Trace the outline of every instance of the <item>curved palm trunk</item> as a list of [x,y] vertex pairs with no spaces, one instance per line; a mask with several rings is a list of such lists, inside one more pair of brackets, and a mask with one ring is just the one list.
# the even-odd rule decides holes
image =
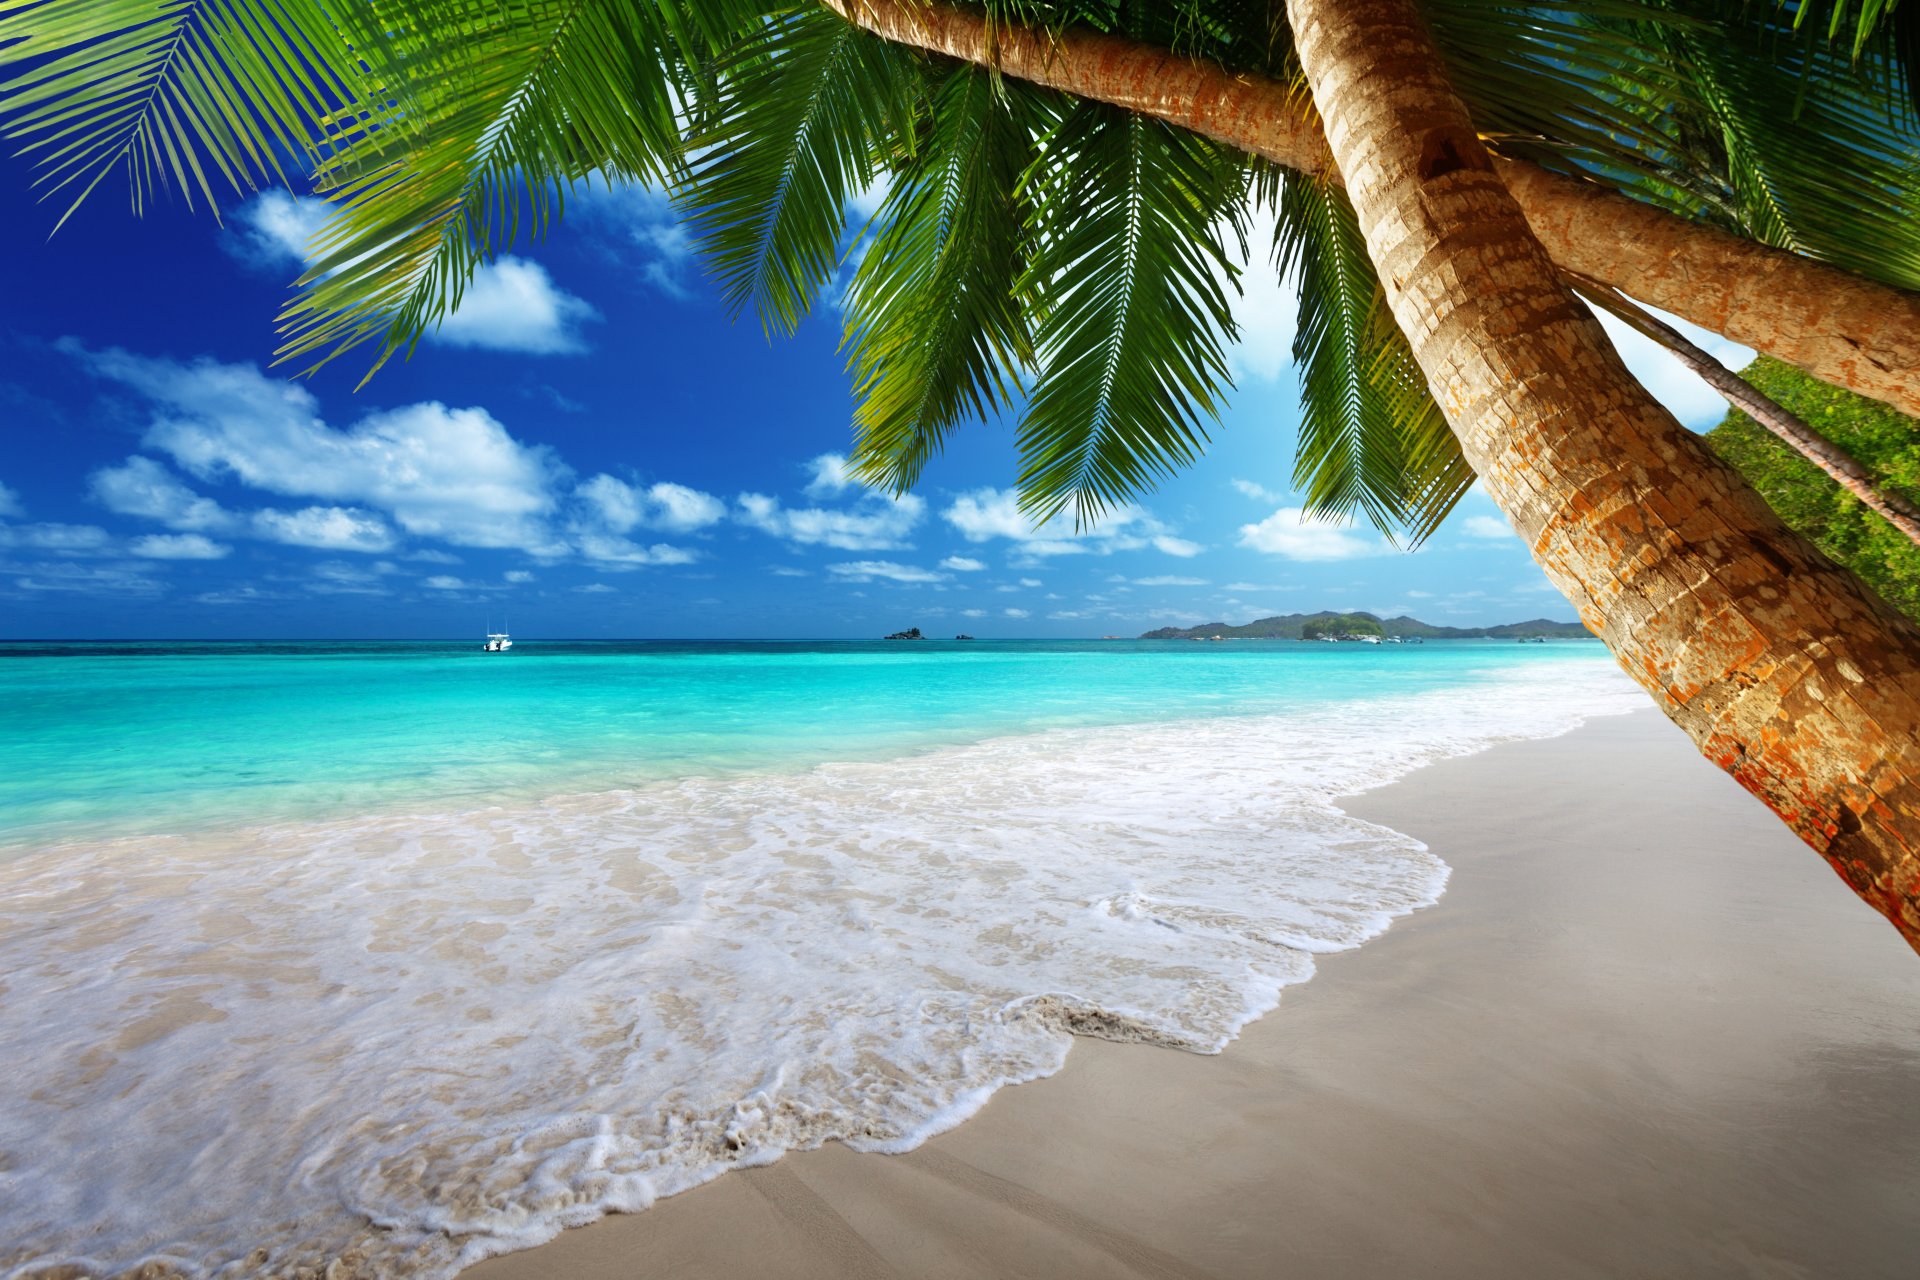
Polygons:
[[[1614,192],[1516,160],[1493,161],[1539,242],[1556,264],[1794,365],[1821,379],[1920,416],[1920,296],[1692,222]],[[1332,170],[1326,144],[1312,113],[1281,81],[1237,73],[1134,41],[1087,31],[1041,33],[932,0],[821,0],[841,17],[887,39],[995,68],[1008,75],[1159,118],[1304,173]]]
[[1920,632],[1786,527],[1744,482],[1648,395],[1625,370],[1596,322],[1566,288],[1489,159],[1410,0],[1288,0],[1295,43],[1389,303],[1468,458],[1548,573],[1628,671],[1714,760],[1765,801],[1920,951]]

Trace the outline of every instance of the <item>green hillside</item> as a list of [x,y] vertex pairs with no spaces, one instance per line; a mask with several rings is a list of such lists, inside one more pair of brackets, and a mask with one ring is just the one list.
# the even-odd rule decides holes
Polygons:
[[1388,637],[1438,639],[1543,637],[1561,639],[1589,639],[1590,632],[1580,623],[1538,619],[1475,629],[1432,625],[1405,615],[1385,620],[1367,612],[1345,613],[1324,611],[1271,617],[1236,626],[1217,621],[1186,628],[1165,627],[1146,632],[1139,638],[1180,640],[1215,636],[1242,639],[1304,639],[1310,626],[1315,633],[1352,634],[1377,633]]

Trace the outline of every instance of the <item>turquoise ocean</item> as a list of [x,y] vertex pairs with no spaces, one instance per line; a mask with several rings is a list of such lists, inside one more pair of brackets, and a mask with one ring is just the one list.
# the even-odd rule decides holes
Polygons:
[[524,641],[506,655],[442,642],[0,643],[0,1057],[15,1066],[0,1078],[0,1274],[62,1262],[99,1275],[162,1262],[196,1275],[267,1275],[341,1262],[345,1274],[441,1275],[613,1210],[632,1211],[733,1168],[833,1139],[873,1151],[904,1150],[973,1113],[997,1087],[1057,1071],[1076,1032],[1215,1053],[1313,971],[1313,956],[1359,944],[1441,895],[1448,869],[1413,837],[1348,818],[1337,798],[1504,740],[1547,736],[1643,702],[1597,643],[1001,642],[831,643]]

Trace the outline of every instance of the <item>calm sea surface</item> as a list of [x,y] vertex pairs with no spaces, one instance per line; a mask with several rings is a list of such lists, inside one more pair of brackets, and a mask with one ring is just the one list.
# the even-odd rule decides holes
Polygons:
[[328,815],[615,787],[676,777],[871,759],[1036,730],[1284,712],[1465,686],[1514,674],[1609,663],[1599,643],[1435,642],[1417,646],[1268,642],[954,642],[884,643],[598,642],[521,640],[511,653],[489,656],[469,642],[0,643],[0,721],[6,733],[8,768],[0,773],[0,846],[58,838]]

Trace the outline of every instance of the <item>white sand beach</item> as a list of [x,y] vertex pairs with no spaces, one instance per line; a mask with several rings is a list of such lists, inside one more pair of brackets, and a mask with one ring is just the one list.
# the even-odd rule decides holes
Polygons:
[[1419,836],[1455,869],[1444,899],[1360,950],[1322,958],[1320,972],[1217,1057],[1081,1039],[1058,1076],[1000,1091],[978,1117],[902,1156],[861,1154],[833,1145],[752,1169],[469,1270],[470,1280],[911,1276],[1912,1277],[1920,1244],[1920,959],[1812,854],[1656,715],[1646,712],[1436,765],[1348,804],[1351,813]]

